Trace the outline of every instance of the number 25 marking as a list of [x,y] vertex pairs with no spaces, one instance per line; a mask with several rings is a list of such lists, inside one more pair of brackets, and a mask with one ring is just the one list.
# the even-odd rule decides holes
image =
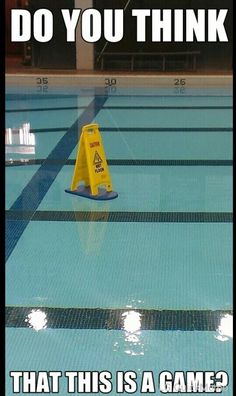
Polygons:
[[180,85],[181,86],[186,85],[186,79],[174,79],[174,84],[175,86],[179,86]]

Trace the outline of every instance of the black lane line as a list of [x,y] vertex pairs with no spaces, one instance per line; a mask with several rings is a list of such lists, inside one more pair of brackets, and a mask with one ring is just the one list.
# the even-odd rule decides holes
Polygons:
[[231,223],[233,219],[233,216],[231,212],[146,212],[114,211],[110,212],[106,211],[52,211],[42,210],[38,211],[26,210],[18,210],[8,209],[5,216],[9,223],[36,221],[77,222],[134,222],[157,223],[210,223]]
[[[108,166],[233,166],[233,160],[196,160],[198,159],[192,160],[162,160],[128,159],[107,159]],[[26,159],[24,160],[8,160],[4,162],[7,167],[19,166],[36,165],[41,165],[46,159]],[[55,160],[52,159],[51,161],[48,161],[48,166],[49,164],[54,165],[63,163],[63,165],[75,165],[75,159],[67,159],[65,162],[63,159]]]
[[[76,99],[79,98],[88,98],[92,99],[96,93],[96,97],[100,97],[107,96],[107,91],[103,88],[92,88],[90,89],[78,89],[78,93],[65,94],[61,92],[59,93],[53,93],[45,92],[39,93],[41,92],[31,93],[7,93],[6,92],[5,97],[7,101],[30,100],[40,100],[51,99],[64,100],[70,98]],[[229,97],[223,95],[221,96],[218,95],[217,97]]]
[[[230,127],[199,127],[201,128],[195,127],[191,128],[191,127],[150,127],[130,127],[126,126],[128,127],[101,127],[99,128],[101,132],[232,132],[234,128]],[[33,133],[37,133],[65,131],[70,127],[59,127],[57,128],[46,128],[32,129],[31,132]]]
[[17,109],[12,109],[6,110],[6,113],[10,113],[25,112],[30,112],[47,111],[52,111],[69,110],[85,109],[88,107],[86,106],[66,106],[64,107],[57,107],[39,108],[35,108]]
[[[37,93],[33,94],[34,93],[25,93],[19,94],[11,93],[13,94],[7,93],[6,95],[6,99],[7,101],[26,100],[37,100],[54,99],[63,100],[69,98],[77,99],[77,98],[81,96],[78,94],[61,94],[63,93],[57,94],[49,94],[48,92],[46,93],[41,94]],[[89,95],[92,96],[95,94],[93,92],[93,95]],[[88,95],[87,95],[85,96],[90,96]]]
[[101,109],[104,110],[108,109],[111,110],[120,110],[118,109],[127,110],[145,110],[143,109],[150,110],[154,109],[161,110],[216,110],[231,109],[234,107],[230,106],[158,106],[154,105],[146,106],[136,105],[138,106],[105,106]]
[[[138,106],[105,106],[100,110],[154,110],[152,109],[161,110],[218,110],[231,109],[234,107],[230,106],[151,106],[142,106],[136,105]],[[32,108],[14,109],[10,109],[6,110],[6,113],[29,112],[55,111],[66,110],[71,110],[84,109],[88,106],[67,106],[63,107],[59,107],[37,108]]]
[[233,130],[233,128],[231,127],[200,127],[202,128],[196,127],[150,127],[146,126],[148,127],[100,127],[100,131],[105,132],[203,132],[228,132]]
[[221,320],[227,315],[233,315],[231,310],[161,310],[147,309],[112,309],[90,308],[60,308],[38,307],[25,307],[7,306],[5,312],[5,325],[9,328],[27,328],[32,327],[29,320],[29,315],[34,311],[41,310],[46,316],[47,322],[45,327],[53,329],[90,329],[125,330],[124,321],[130,311],[139,314],[141,330],[161,330],[165,331],[169,330],[175,331],[179,330],[184,331],[216,331],[221,324]]
[[[35,212],[45,195],[78,142],[79,138],[79,133],[81,130],[83,125],[91,122],[104,104],[108,97],[95,97],[95,98],[69,129],[63,136],[36,172],[13,204],[10,209],[17,212],[23,210]],[[10,221],[6,218],[6,261],[14,249],[21,236],[28,224],[30,219],[23,221]],[[50,160],[60,160],[64,157],[64,164],[63,161],[58,164],[51,165]]]
[[30,132],[32,133],[49,132],[62,132],[60,131],[64,132],[66,131],[71,127],[67,126],[69,127],[65,127],[51,128],[36,128],[31,130]]
[[[137,94],[132,92],[129,94],[123,94],[117,93],[112,94],[112,92],[107,91],[109,92],[108,96],[112,98],[128,97],[144,97],[165,98],[210,98],[231,98],[233,97],[231,93],[231,95],[215,95],[211,94],[207,95],[198,95],[181,93],[175,94],[166,95],[158,94]],[[173,88],[177,88],[178,90],[178,86]]]

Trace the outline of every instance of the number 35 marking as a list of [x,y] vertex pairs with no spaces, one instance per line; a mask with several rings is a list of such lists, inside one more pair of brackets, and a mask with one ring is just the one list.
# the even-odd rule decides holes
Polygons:
[[39,76],[37,79],[36,77],[36,81],[37,85],[47,85],[48,83],[48,78],[44,77],[40,78]]

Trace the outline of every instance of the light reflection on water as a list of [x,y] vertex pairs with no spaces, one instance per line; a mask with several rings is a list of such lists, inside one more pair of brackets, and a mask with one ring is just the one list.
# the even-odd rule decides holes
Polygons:
[[127,311],[122,314],[123,326],[123,331],[118,332],[118,338],[114,345],[114,351],[119,352],[123,352],[129,355],[134,356],[143,356],[146,349],[144,341],[144,337],[141,331],[141,316],[142,316],[139,312],[135,311]]
[[47,327],[47,317],[46,313],[39,309],[33,309],[28,315],[25,321],[28,322],[30,328],[32,328],[36,331],[37,331],[48,328]]
[[227,314],[221,318],[221,320],[220,324],[217,330],[217,335],[215,335],[215,338],[220,341],[226,341],[233,337],[233,315]]

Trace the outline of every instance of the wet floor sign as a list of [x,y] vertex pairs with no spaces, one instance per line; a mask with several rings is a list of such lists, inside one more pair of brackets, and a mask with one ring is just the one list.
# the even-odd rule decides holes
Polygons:
[[[98,124],[90,124],[83,127],[78,146],[77,156],[72,180],[70,188],[65,190],[66,192],[77,195],[97,200],[105,200],[117,198],[118,194],[112,190],[112,185],[101,136]],[[83,181],[83,185],[79,184]]]

